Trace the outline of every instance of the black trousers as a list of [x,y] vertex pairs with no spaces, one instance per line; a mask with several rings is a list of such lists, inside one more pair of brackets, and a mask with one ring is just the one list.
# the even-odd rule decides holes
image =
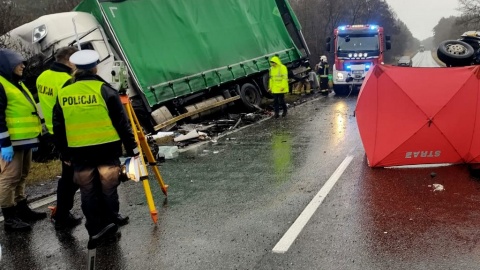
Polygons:
[[283,92],[282,94],[273,94],[274,98],[274,109],[275,115],[279,116],[279,107],[282,107],[283,112],[284,116],[287,112],[287,108],[284,97],[284,96]]
[[118,159],[100,163],[74,163],[74,182],[79,185],[81,193],[82,209],[86,219],[86,228],[90,236],[95,235],[108,224],[113,223],[119,211],[119,202],[117,188],[119,185],[120,161]]
[[57,204],[55,216],[55,220],[60,220],[68,217],[69,211],[73,208],[75,192],[79,189],[78,185],[74,183],[73,179],[74,171],[73,166],[69,166],[62,161],[62,173],[61,177],[58,181],[57,188]]
[[328,77],[320,77],[320,89],[323,90],[329,89],[328,82]]

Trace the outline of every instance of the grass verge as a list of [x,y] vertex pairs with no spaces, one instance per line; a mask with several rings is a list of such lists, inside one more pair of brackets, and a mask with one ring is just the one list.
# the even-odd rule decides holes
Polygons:
[[27,185],[37,184],[54,180],[61,174],[61,160],[53,160],[43,163],[32,162],[29,174],[27,178]]

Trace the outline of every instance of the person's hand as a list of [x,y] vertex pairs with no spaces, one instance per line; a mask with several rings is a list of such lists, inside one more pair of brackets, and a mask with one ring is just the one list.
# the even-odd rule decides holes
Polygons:
[[0,151],[1,151],[2,159],[3,159],[7,162],[11,162],[13,159],[14,154],[13,147],[14,146],[10,146],[6,147],[2,147]]

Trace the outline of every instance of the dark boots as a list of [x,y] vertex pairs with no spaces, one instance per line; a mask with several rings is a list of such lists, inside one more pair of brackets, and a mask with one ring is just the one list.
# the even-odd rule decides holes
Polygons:
[[123,216],[120,214],[118,214],[114,219],[114,223],[119,226],[123,226],[129,223],[129,217],[127,216]]
[[16,203],[18,204],[15,206],[17,217],[26,222],[30,222],[37,221],[43,219],[47,217],[47,214],[44,212],[37,212],[32,210],[28,205],[26,199],[23,200]]
[[7,231],[27,231],[31,230],[31,226],[27,223],[20,219],[16,216],[16,210],[14,206],[6,208],[2,208],[2,210],[4,218],[4,229]]

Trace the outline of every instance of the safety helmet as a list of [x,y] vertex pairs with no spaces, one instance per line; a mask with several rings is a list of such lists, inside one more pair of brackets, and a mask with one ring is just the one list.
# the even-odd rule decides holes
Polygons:
[[320,58],[321,61],[326,62],[327,62],[327,57],[324,55],[323,54]]

